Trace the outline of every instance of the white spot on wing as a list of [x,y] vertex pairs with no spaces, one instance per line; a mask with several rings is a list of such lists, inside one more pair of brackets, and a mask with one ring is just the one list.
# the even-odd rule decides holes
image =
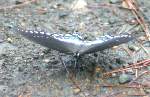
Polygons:
[[40,34],[46,34],[44,32],[40,32]]
[[39,32],[38,31],[34,31],[34,33],[38,34]]
[[34,32],[30,30],[30,33],[32,33]]
[[47,37],[48,36],[52,35],[50,33],[46,33]]
[[113,37],[109,35],[105,35],[107,38],[112,39]]

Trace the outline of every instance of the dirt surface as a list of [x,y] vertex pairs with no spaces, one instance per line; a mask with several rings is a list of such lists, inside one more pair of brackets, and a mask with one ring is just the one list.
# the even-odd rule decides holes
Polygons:
[[[134,26],[133,24],[130,24],[124,21],[127,20],[131,20],[135,18],[129,10],[121,8],[115,7],[110,7],[106,6],[95,8],[98,4],[110,3],[108,2],[111,1],[114,6],[120,5],[121,7],[120,0],[91,0],[86,1],[89,7],[85,7],[86,3],[82,3],[77,6],[77,2],[73,2],[72,0],[29,0],[34,2],[29,2],[25,4],[23,2],[28,0],[0,0],[0,97],[137,97],[145,95],[145,97],[149,97],[150,92],[150,88],[133,88],[117,87],[119,85],[121,85],[127,82],[131,82],[136,76],[135,70],[129,70],[128,73],[120,73],[112,77],[102,78],[103,73],[132,64],[145,59],[149,59],[150,49],[150,42],[146,40],[143,46],[146,50],[141,49],[141,48],[136,40],[121,45],[116,48],[112,48],[92,54],[85,55],[77,62],[78,68],[75,68],[75,63],[74,59],[71,55],[67,55],[58,52],[54,50],[49,49],[26,39],[20,35],[16,34],[14,28],[18,26],[27,29],[40,29],[51,32],[60,33],[72,33],[76,32],[82,35],[85,39],[92,40],[99,36],[108,34],[112,34],[116,35],[122,32],[129,32],[128,30]],[[150,2],[147,0],[139,0],[139,6],[142,10],[146,17],[150,17]],[[149,87],[150,74],[147,74],[142,76],[138,81],[142,83],[147,82]],[[116,87],[103,87],[99,85],[104,84],[118,85]],[[64,62],[67,66],[69,73],[68,74],[61,61],[60,56]],[[139,74],[146,70],[150,70],[148,67],[138,70]],[[125,48],[129,50],[130,54],[124,49]],[[138,33],[145,33],[139,30],[138,30]],[[125,82],[121,80],[125,78]],[[140,29],[137,27],[133,29]]]

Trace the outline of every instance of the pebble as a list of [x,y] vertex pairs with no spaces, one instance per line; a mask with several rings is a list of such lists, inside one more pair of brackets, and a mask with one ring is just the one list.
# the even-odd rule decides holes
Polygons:
[[139,47],[134,45],[129,45],[128,48],[132,51],[138,51],[139,49]]
[[124,73],[120,75],[119,78],[119,82],[122,84],[126,83],[131,81],[132,79],[130,75],[126,74],[124,74]]
[[10,44],[11,43],[14,41],[10,38],[7,38],[7,40]]
[[16,5],[24,3],[20,1],[15,1],[15,3]]
[[146,41],[143,45],[145,46],[143,47],[150,47],[150,41]]
[[75,0],[73,3],[75,4],[71,6],[74,6],[71,8],[76,9],[83,9],[87,6],[87,2],[84,0]]
[[86,0],[74,0],[74,2],[72,4],[71,8],[74,12],[84,14],[82,13],[88,12],[87,4],[88,6],[88,4]]
[[120,0],[109,0],[110,3],[114,4],[120,2]]
[[50,59],[47,58],[43,60],[43,62],[48,63],[50,62]]
[[53,8],[58,9],[63,9],[63,5],[61,3],[57,3],[53,5]]
[[21,72],[23,72],[24,68],[22,67],[18,67],[18,71]]
[[4,92],[8,90],[8,86],[2,85],[0,85],[0,91],[3,91]]
[[120,64],[124,64],[125,62],[126,61],[122,58],[116,58],[116,63]]
[[79,88],[75,88],[74,90],[73,88],[74,94],[78,94],[81,90]]
[[7,52],[7,51],[11,50],[15,50],[16,47],[12,45],[9,43],[1,43],[0,46],[0,55],[6,54]]
[[60,12],[59,14],[59,18],[64,18],[70,14],[67,12]]
[[119,68],[117,67],[121,64],[111,64],[111,68],[114,69]]

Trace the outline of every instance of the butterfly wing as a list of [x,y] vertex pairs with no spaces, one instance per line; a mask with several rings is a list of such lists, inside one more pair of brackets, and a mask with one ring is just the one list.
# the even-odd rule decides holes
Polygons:
[[17,28],[17,32],[22,35],[28,39],[33,41],[44,46],[49,48],[55,50],[59,51],[63,53],[74,54],[78,51],[82,43],[82,41],[75,39],[76,40],[72,40],[69,38],[64,38],[60,35],[62,34],[53,34],[46,32],[42,31],[30,30],[24,30],[19,28],[18,30]]
[[115,46],[128,42],[132,40],[134,38],[130,35],[124,34],[123,35],[113,36],[107,35],[103,36],[98,39],[94,41],[86,42],[83,46],[82,48],[84,48],[80,50],[79,55],[87,54],[90,53],[99,51],[110,48],[114,46]]

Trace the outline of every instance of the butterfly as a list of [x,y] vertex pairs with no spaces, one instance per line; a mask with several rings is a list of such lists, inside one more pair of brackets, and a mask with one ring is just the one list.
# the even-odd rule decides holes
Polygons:
[[111,48],[111,47],[115,46],[131,41],[133,39],[134,39],[132,35],[128,34],[122,34],[114,36],[115,35],[106,35],[102,36],[97,39],[93,41],[89,41],[83,40],[81,36],[77,34],[64,34],[52,33],[43,31],[33,30],[26,30],[18,28],[17,27],[17,32],[25,37],[30,40],[42,45],[51,49],[56,50],[63,53],[77,55],[77,56],[81,56],[85,54],[88,54],[104,50],[105,49]]

